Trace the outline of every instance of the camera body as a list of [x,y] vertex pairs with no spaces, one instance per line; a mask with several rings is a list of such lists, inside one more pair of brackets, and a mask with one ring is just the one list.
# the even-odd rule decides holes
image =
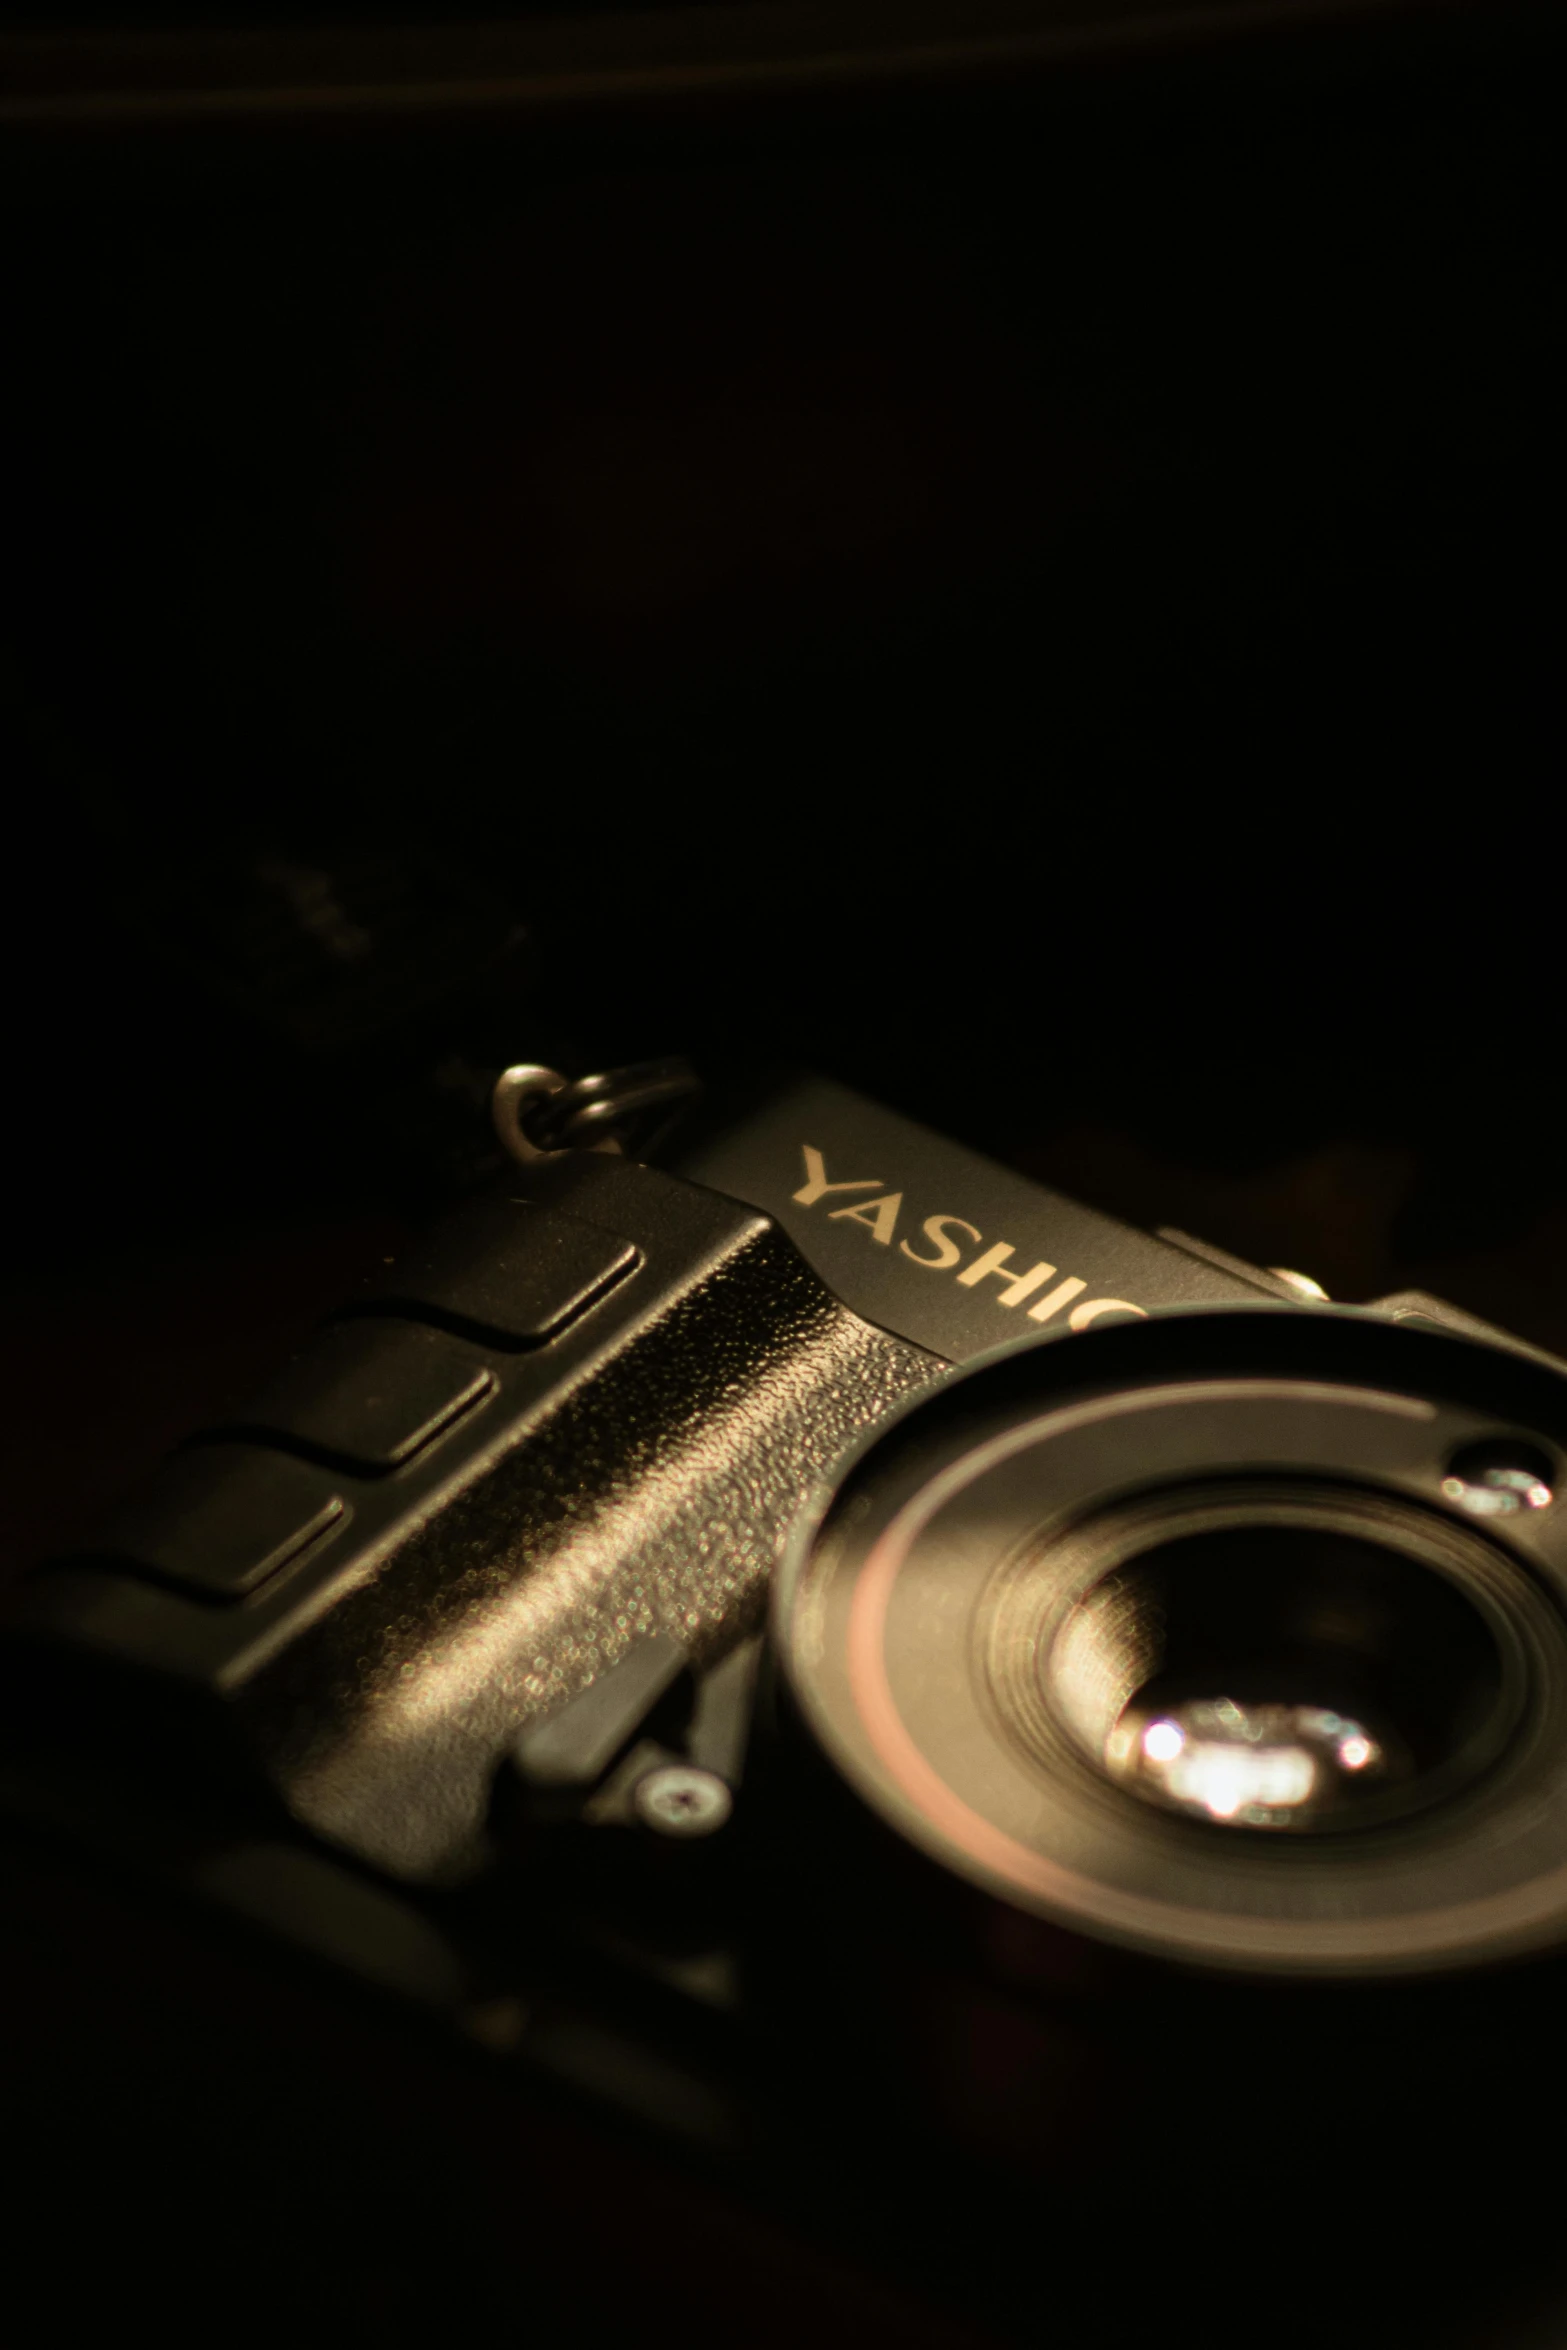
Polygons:
[[92,1550],[35,1585],[28,1628],[154,1703],[152,1692],[231,1757],[249,1759],[308,1829],[409,1882],[454,1883],[483,1864],[489,1787],[509,1744],[654,1632],[674,1638],[702,1665],[759,1627],[783,1536],[808,1495],[856,1440],[960,1363],[1014,1337],[1076,1330],[1157,1307],[1283,1294],[1283,1285],[1120,1228],[826,1084],[806,1081],[691,1148],[679,1174],[580,1149],[539,1161],[395,1263],[262,1394],[186,1448]]
[[[1293,2209],[1348,2127],[1405,2133],[1495,2104],[1496,2032],[1529,2035],[1557,1997],[1567,1670],[1554,1501],[1567,1424],[1562,1365],[1416,1292],[1352,1312],[1180,1234],[1147,1235],[1051,1193],[821,1078],[792,1077],[688,1120],[655,1167],[598,1148],[541,1151],[382,1271],[260,1396],[184,1447],[90,1547],[35,1576],[7,1640],[9,1814],[195,1913],[225,1917],[591,2113],[614,2116],[1012,2335],[1037,2321],[1030,2215],[1047,2192],[1063,2239],[1107,2246],[1104,2180],[1123,2198],[1143,2123],[1187,2150],[1138,2225],[1190,2277],[1215,2155],[1203,2111],[1238,2097]],[[1080,2277],[1056,2297],[1085,2341],[1133,2338]]]

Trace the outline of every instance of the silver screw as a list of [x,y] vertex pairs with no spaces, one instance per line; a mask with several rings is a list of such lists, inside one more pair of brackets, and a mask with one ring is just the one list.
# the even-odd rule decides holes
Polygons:
[[690,1765],[672,1764],[651,1770],[636,1784],[632,1804],[639,1820],[649,1829],[663,1836],[685,1839],[701,1837],[714,1833],[726,1823],[732,1811],[732,1796],[726,1783],[714,1773]]

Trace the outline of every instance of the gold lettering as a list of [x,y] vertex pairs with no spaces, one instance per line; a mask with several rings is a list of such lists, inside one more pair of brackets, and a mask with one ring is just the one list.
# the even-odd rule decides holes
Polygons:
[[827,1178],[823,1153],[805,1143],[802,1147],[807,1181],[792,1195],[794,1203],[809,1208],[827,1194],[877,1189],[882,1179],[874,1178],[832,1182]]
[[1080,1295],[1087,1286],[1086,1281],[1073,1277],[1062,1281],[1043,1298],[1029,1310],[1029,1318],[1035,1321],[1042,1322],[1050,1318],[1072,1299]]
[[888,1245],[893,1235],[903,1196],[900,1192],[830,1212],[830,1220],[854,1220],[863,1223],[871,1230],[872,1238],[882,1245]]
[[973,1287],[992,1274],[1006,1283],[997,1302],[1006,1307],[1016,1306],[1054,1275],[1056,1267],[1042,1261],[1025,1273],[1014,1274],[1009,1263],[1015,1253],[1011,1244],[995,1243],[957,1276],[959,1285]]
[[935,1244],[938,1254],[926,1255],[914,1251],[906,1240],[900,1242],[900,1251],[912,1262],[935,1270],[948,1270],[960,1261],[961,1250],[948,1236],[948,1227],[953,1227],[965,1233],[972,1242],[977,1243],[981,1237],[979,1230],[959,1217],[948,1215],[936,1215],[926,1219],[922,1227],[923,1236]]
[[1070,1327],[1075,1331],[1081,1331],[1102,1315],[1113,1312],[1147,1319],[1146,1310],[1123,1300],[1111,1298],[1087,1299],[1075,1308],[1069,1317]]

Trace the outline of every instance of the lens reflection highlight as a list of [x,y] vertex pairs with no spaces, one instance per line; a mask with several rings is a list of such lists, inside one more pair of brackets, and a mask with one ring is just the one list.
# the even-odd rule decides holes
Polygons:
[[1280,1704],[1245,1704],[1225,1697],[1190,1701],[1149,1720],[1134,1713],[1122,1717],[1108,1743],[1105,1761],[1118,1778],[1141,1782],[1140,1791],[1217,1822],[1266,1827],[1295,1825],[1304,1811],[1331,1805],[1344,1778],[1376,1774],[1384,1759],[1380,1745],[1362,1724],[1328,1708]]
[[1551,1506],[1553,1489],[1530,1468],[1490,1466],[1469,1477],[1452,1473],[1441,1482],[1443,1496],[1477,1517],[1506,1517]]

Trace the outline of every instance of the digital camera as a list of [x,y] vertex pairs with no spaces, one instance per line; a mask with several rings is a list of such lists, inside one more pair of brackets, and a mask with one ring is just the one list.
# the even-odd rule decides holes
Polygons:
[[701,1103],[673,1063],[576,1083],[521,1065],[495,1089],[507,1178],[385,1266],[261,1395],[185,1445],[91,1545],[35,1574],[7,1634],[5,1802],[14,1827],[185,1919],[324,1974],[398,2030],[435,2035],[524,2092],[616,2128],[991,2337],[1109,2343],[1502,2342],[1546,2292],[1555,2174],[1540,2152],[1559,2066],[1567,1912],[1567,1366],[1425,1294],[1336,1307],[1302,1274],[1257,1268],[1173,1230],[1150,1236],[1056,1195],[821,1078],[788,1076]]

